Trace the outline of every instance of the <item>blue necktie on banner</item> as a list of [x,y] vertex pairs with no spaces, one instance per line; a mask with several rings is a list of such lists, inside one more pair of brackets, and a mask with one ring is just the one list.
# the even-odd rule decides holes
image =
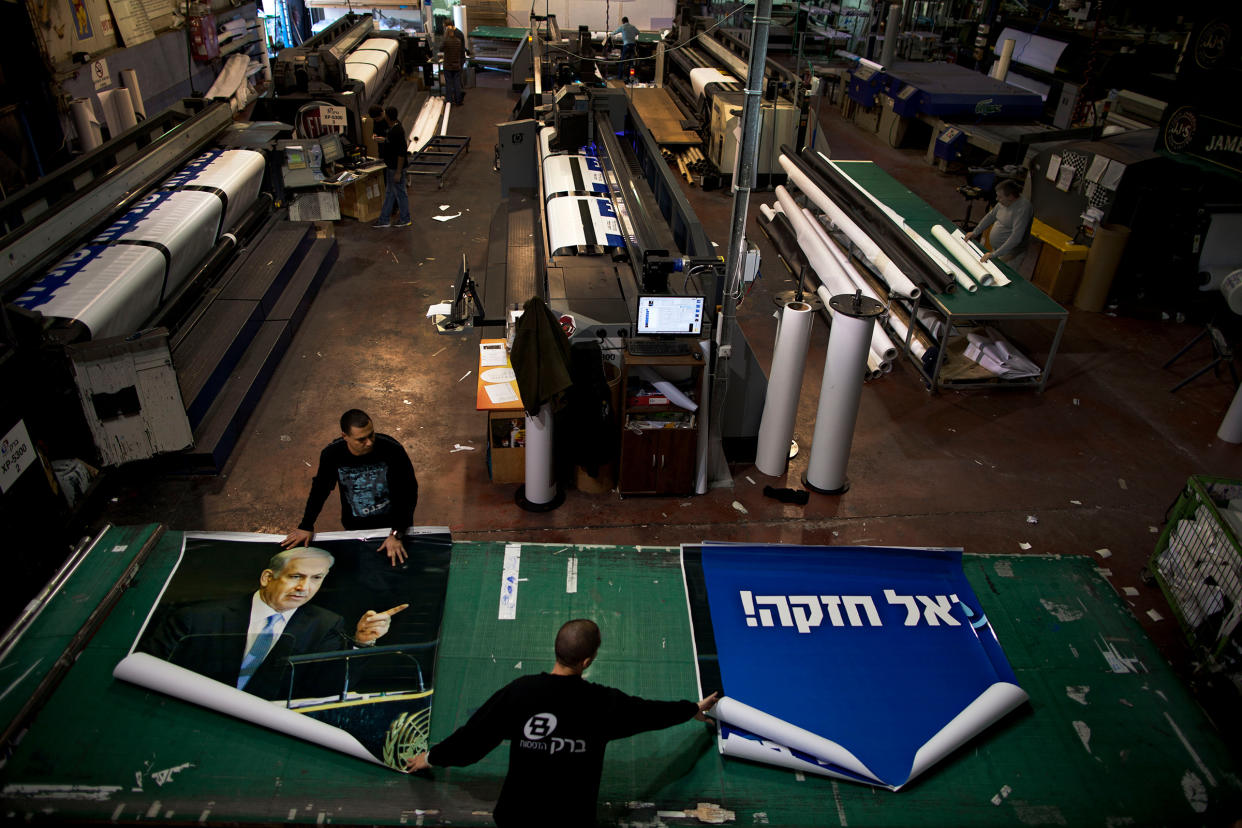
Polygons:
[[277,620],[281,617],[279,613],[273,613],[267,617],[264,627],[256,638],[254,643],[243,658],[237,683],[237,689],[243,689],[254,674],[270,650],[275,638],[275,627]]

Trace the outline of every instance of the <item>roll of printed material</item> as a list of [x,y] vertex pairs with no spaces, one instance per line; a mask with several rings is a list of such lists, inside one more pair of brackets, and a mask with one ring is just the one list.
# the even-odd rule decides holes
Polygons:
[[726,695],[714,706],[712,714],[719,721],[835,765],[854,774],[874,780],[877,776],[849,750],[837,743],[766,713],[735,698]]
[[102,145],[102,128],[96,116],[92,102],[88,99],[74,99],[70,106],[71,113],[82,151],[86,152]]
[[526,429],[524,494],[527,501],[533,504],[541,505],[552,501],[556,495],[556,487],[553,475],[553,420],[550,404],[544,404],[536,417],[526,413]]
[[547,202],[546,209],[548,233],[552,255],[599,254],[624,248],[625,244],[611,201],[605,198],[593,197],[565,196],[551,199]]
[[130,96],[127,90],[121,89],[110,89],[97,93],[111,137],[115,137],[136,125],[137,121]]
[[995,262],[990,259],[986,261],[982,261],[984,250],[971,239],[967,239],[964,232],[958,228],[954,228],[952,235],[962,244],[981,262],[991,276],[991,280],[986,280],[982,283],[986,286],[1003,286],[1009,284],[1010,280]]
[[778,477],[784,474],[787,467],[813,318],[811,306],[804,302],[789,302],[783,308],[776,336],[769,381],[759,429],[755,465],[760,472],[770,476]]
[[846,469],[861,396],[867,353],[875,318],[871,316],[860,318],[837,312],[833,318],[806,477],[807,484],[822,492],[837,492],[844,488],[846,481]]
[[371,763],[382,764],[361,742],[344,730],[209,678],[146,653],[134,652],[126,656],[113,670],[114,677],[232,716],[332,749]]
[[242,213],[253,204],[259,193],[264,175],[265,163],[263,154],[253,150],[224,150],[214,149],[200,155],[175,174],[161,183],[159,190],[195,190],[215,193],[224,203],[224,211],[221,229],[226,231],[232,228]]
[[134,112],[138,119],[146,119],[146,114],[145,105],[143,101],[136,70],[130,69],[120,71],[120,78],[131,99]]
[[593,157],[581,155],[556,155],[544,158],[543,170],[545,199],[569,195],[607,194],[608,190],[599,161]]

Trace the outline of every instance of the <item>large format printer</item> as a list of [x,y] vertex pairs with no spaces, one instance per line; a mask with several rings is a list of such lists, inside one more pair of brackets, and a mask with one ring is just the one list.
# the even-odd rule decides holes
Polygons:
[[310,105],[325,104],[346,108],[348,123],[344,133],[355,144],[363,143],[363,119],[372,105],[379,103],[396,77],[404,53],[415,45],[407,33],[395,31],[377,31],[371,15],[347,14],[301,45],[282,49],[272,63],[274,95],[264,96],[256,102],[254,117],[296,124],[298,113]]

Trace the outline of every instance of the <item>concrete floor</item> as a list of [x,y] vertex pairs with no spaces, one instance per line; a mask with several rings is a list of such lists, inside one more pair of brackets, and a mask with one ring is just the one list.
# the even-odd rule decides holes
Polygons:
[[[104,517],[118,524],[158,521],[177,529],[284,532],[297,525],[320,448],[336,436],[339,413],[358,406],[407,447],[422,485],[415,523],[449,526],[457,539],[628,544],[675,544],[706,539],[800,543],[959,546],[972,554],[1019,553],[1091,556],[1106,547],[1110,583],[1140,590],[1128,603],[1157,644],[1175,664],[1186,660],[1176,622],[1157,589],[1139,583],[1168,509],[1190,474],[1242,475],[1242,447],[1221,442],[1214,436],[1234,389],[1209,373],[1172,395],[1168,388],[1210,358],[1204,342],[1170,371],[1160,365],[1200,330],[1194,325],[1120,318],[1073,310],[1046,392],[986,390],[929,394],[911,365],[899,361],[892,373],[865,386],[848,472],[853,487],[842,497],[813,496],[804,508],[763,497],[764,484],[800,487],[812,432],[828,330],[822,320],[815,322],[795,434],[802,448],[783,480],[768,478],[747,464],[732,468],[734,486],[687,498],[630,498],[570,491],[563,506],[545,514],[527,513],[513,505],[514,485],[492,485],[485,468],[485,418],[474,402],[477,336],[440,336],[423,317],[427,304],[449,298],[461,252],[481,272],[486,256],[488,223],[500,195],[499,175],[492,170],[496,122],[507,120],[514,100],[506,76],[485,75],[451,117],[451,132],[473,136],[470,150],[440,190],[420,182],[411,193],[413,229],[378,229],[347,219],[335,225],[341,254],[222,475],[216,478],[150,477],[145,471],[116,477]],[[873,160],[949,218],[961,218],[965,205],[954,189],[962,180],[924,164],[922,148],[893,150],[825,106],[820,118],[834,158]],[[764,252],[763,276],[738,312],[741,326],[766,371],[776,329],[771,294],[793,286],[752,217],[748,233]],[[686,189],[711,239],[724,246],[728,232],[730,195]],[[334,495],[317,526],[322,530],[339,528]],[[432,221],[442,204],[461,217],[443,223]],[[773,196],[757,192],[751,199],[751,216]]]

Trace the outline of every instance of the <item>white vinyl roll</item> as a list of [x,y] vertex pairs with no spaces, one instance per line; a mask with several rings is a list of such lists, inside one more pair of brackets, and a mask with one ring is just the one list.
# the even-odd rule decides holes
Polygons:
[[232,99],[238,89],[244,86],[249,65],[249,58],[243,54],[233,54],[225,63],[224,67],[205,95],[207,100],[219,98]]
[[115,88],[99,92],[98,96],[111,136],[114,137],[135,126],[137,122],[131,98],[127,90]]
[[438,134],[442,136],[448,134],[448,130],[449,120],[452,104],[446,101],[443,108],[443,116],[440,122]]
[[560,150],[553,151],[550,147],[551,141],[555,139],[558,131],[553,127],[544,127],[539,130],[539,138],[541,158],[547,158],[550,156],[561,154],[566,151]]
[[545,504],[553,500],[556,494],[556,488],[552,470],[553,462],[553,418],[550,405],[545,403],[535,417],[527,413],[525,418],[526,428],[524,495],[527,501],[534,504]]
[[464,40],[467,35],[468,15],[467,6],[459,4],[452,7],[452,17],[455,26],[461,34]]
[[1235,269],[1220,282],[1220,290],[1228,308],[1236,314],[1242,315],[1242,269]]
[[732,75],[715,68],[694,68],[689,71],[691,84],[696,98],[703,98],[705,86],[711,83],[738,83],[737,79]]
[[713,716],[720,721],[755,734],[763,738],[797,750],[866,778],[876,780],[876,775],[856,756],[844,746],[764,712],[727,695],[717,703],[713,710]]
[[972,277],[982,283],[992,282],[994,278],[983,265],[961,241],[939,224],[933,226],[931,231],[934,237],[943,244],[950,253]]
[[146,119],[146,114],[145,105],[142,95],[138,79],[136,70],[130,69],[125,69],[119,73],[122,82],[130,97],[134,112],[138,119]]
[[776,212],[771,205],[760,203],[759,208],[760,212],[767,220],[771,221],[775,219]]
[[997,264],[992,259],[985,262],[981,261],[985,252],[972,240],[966,239],[965,234],[961,229],[955,228],[951,234],[972,253],[976,259],[979,259],[990,275],[990,279],[984,282],[984,286],[1001,286],[1008,285],[1010,281]]
[[94,149],[102,144],[102,128],[96,116],[92,102],[88,99],[75,99],[70,106],[71,112],[82,152]]
[[826,492],[840,491],[846,484],[846,468],[860,401],[868,347],[874,322],[874,317],[860,318],[837,312],[832,323],[806,480],[809,485]]
[[1242,386],[1235,395],[1216,435],[1223,441],[1235,444],[1242,443]]
[[787,157],[782,154],[779,161],[792,182],[858,247],[863,256],[875,266],[892,292],[911,298],[919,298],[921,291],[881,250],[871,237],[864,231]]
[[804,302],[789,302],[783,308],[776,337],[769,380],[759,428],[755,465],[762,474],[778,477],[786,472],[808,347],[813,316],[811,306]]
[[379,69],[370,63],[346,61],[346,74],[348,78],[361,82],[363,86],[364,97],[371,100],[372,90],[379,76]]
[[[828,290],[828,295],[853,294],[859,289],[849,277],[840,263],[831,253],[832,245],[821,240],[816,231],[817,223],[808,218],[808,214],[798,207],[789,193],[783,186],[777,186],[776,193],[783,210],[794,227],[799,244],[809,262]],[[873,327],[872,347],[881,359],[890,360],[896,357],[897,349],[880,327]]]

